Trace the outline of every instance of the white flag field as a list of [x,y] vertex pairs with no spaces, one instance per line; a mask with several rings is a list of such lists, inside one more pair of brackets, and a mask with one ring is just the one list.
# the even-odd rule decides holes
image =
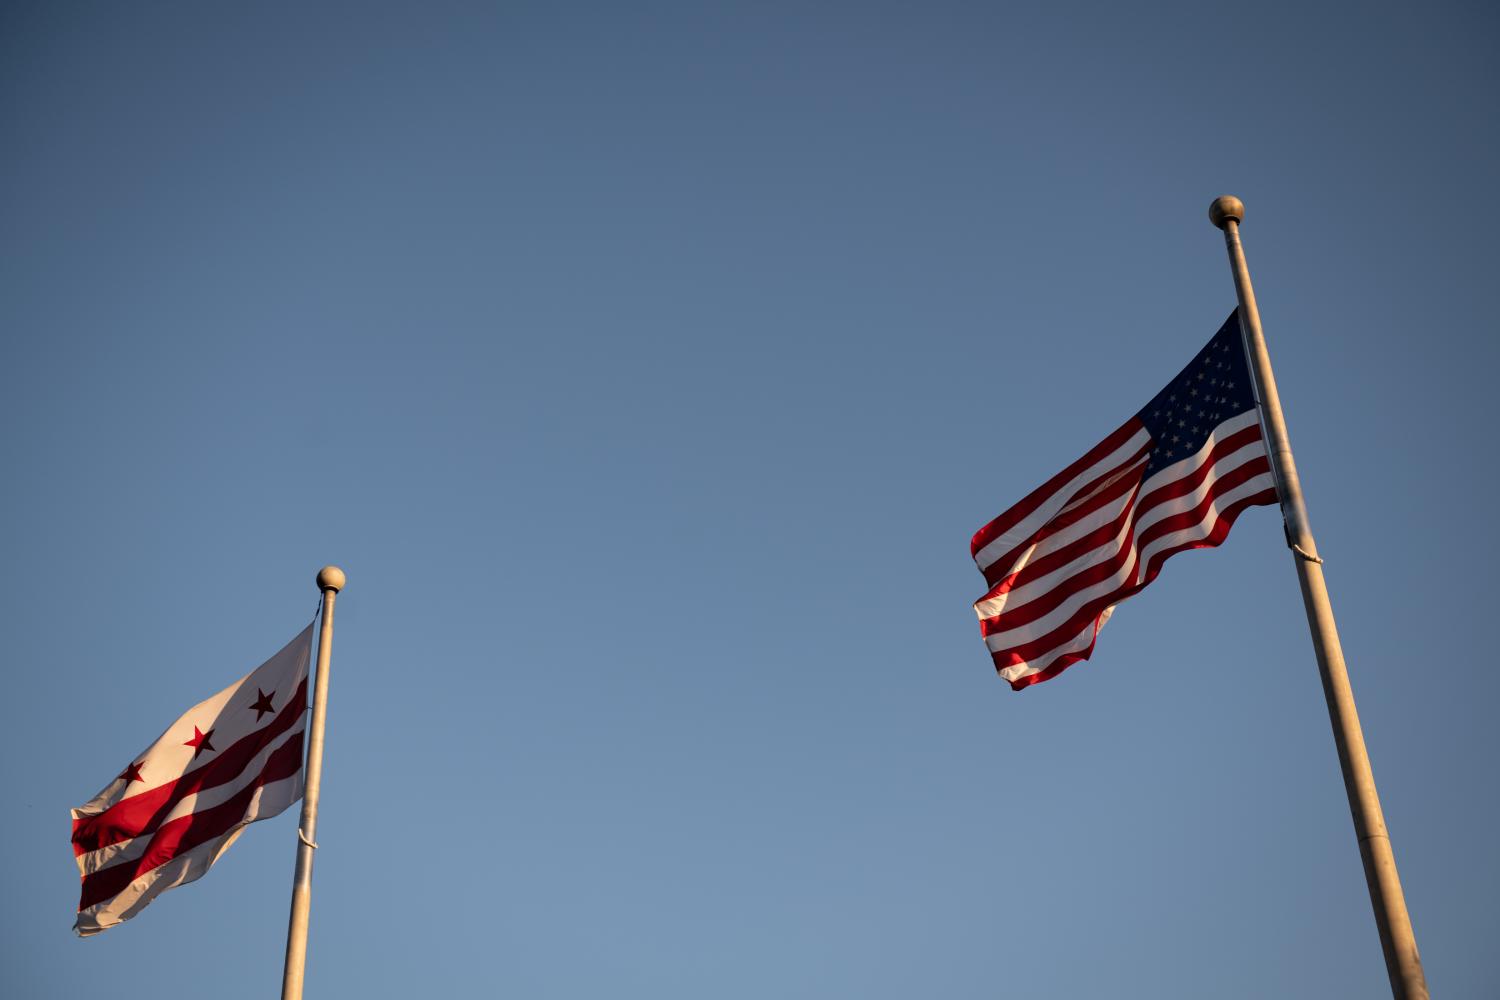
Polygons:
[[96,797],[72,811],[72,842],[83,883],[75,929],[80,936],[92,935],[134,916],[161,892],[201,877],[249,823],[279,814],[302,796],[307,687],[313,628],[311,624],[278,653],[226,689],[189,709],[146,749],[122,762],[124,768]]

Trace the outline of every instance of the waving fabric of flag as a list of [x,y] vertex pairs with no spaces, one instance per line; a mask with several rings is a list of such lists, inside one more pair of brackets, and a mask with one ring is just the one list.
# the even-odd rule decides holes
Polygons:
[[123,770],[92,800],[73,811],[72,841],[82,880],[82,893],[74,931],[88,937],[133,916],[162,891],[200,878],[250,822],[279,814],[302,796],[303,739],[312,633],[311,624],[270,660],[216,695],[190,709],[145,750],[123,762]]
[[1187,549],[1217,546],[1226,538],[1237,515],[1247,507],[1278,501],[1262,436],[1236,311],[1183,371],[1140,411],[1083,456],[983,528],[973,538],[970,550],[990,589],[975,605],[984,639],[999,673],[1016,690],[1051,678],[1092,653],[1098,632],[1118,603],[1140,591],[1156,577],[1167,557]]

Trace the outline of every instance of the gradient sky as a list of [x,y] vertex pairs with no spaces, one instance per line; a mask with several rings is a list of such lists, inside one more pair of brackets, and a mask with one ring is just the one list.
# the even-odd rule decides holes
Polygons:
[[1417,936],[1436,997],[1500,996],[1494,652],[1496,330],[1488,292],[1495,253],[1480,203],[1496,177],[1496,14],[1488,5],[30,3],[0,8],[0,400],[6,541],[0,585],[8,647],[0,767],[6,786],[0,978],[14,998],[270,997],[279,989],[296,815],[254,825],[208,876],[96,939],[76,940],[68,817],[181,712],[271,655],[314,614],[316,569],[335,561],[350,575],[338,612],[308,974],[310,997],[787,998],[1370,997],[1387,984],[1295,578],[1274,508],[1248,511],[1222,549],[1181,555],[1104,629],[1094,660],[1019,695],[995,678],[969,606],[984,588],[966,549],[971,533],[1133,414],[1211,337],[1235,302],[1221,238],[1205,216],[1215,194],[1246,200],[1245,246]]

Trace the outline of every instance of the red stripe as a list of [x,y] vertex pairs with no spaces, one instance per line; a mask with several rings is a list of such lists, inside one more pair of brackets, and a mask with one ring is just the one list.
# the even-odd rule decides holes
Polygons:
[[118,864],[83,877],[79,911],[84,910],[116,896],[134,880],[190,850],[226,834],[244,821],[246,811],[257,790],[263,785],[293,777],[302,765],[302,735],[300,731],[269,756],[261,773],[224,803],[166,822],[155,832],[146,851],[137,861]]
[[[1054,610],[1081,589],[1105,581],[1127,566],[1126,581],[1142,576],[1140,583],[1119,586],[1086,602],[1065,621],[1044,635],[991,655],[1010,657],[1007,666],[1036,659],[1077,635],[1087,622],[1112,604],[1140,590],[1153,579],[1165,557],[1185,548],[1200,547],[1195,540],[1152,555],[1143,576],[1138,572],[1140,553],[1150,541],[1170,532],[1156,530],[1160,525],[1179,522],[1173,530],[1181,530],[1201,523],[1221,494],[1244,482],[1247,477],[1236,476],[1253,462],[1234,470],[1213,484],[1197,507],[1152,525],[1141,538],[1122,548],[1110,561],[1086,569],[1061,585],[1016,609],[1006,609],[1000,616],[982,621],[982,632],[987,635],[1023,626]],[[1209,526],[1210,534],[1217,524]]]
[[1076,476],[1112,453],[1144,427],[1137,418],[1133,417],[1080,458],[1033,491],[1018,503],[980,529],[971,539],[971,555],[977,558],[979,550],[1018,524]]
[[1039,543],[1056,531],[1082,520],[1132,488],[1134,484],[1141,481],[1141,476],[1148,464],[1147,458],[1152,446],[1148,443],[1137,453],[1116,469],[1106,473],[1079,491],[1077,496],[1067,504],[1033,537]]
[[[1043,577],[1119,536],[1122,525],[1131,518],[1132,513],[1138,506],[1138,497],[1132,496],[1114,519],[1083,536],[1039,557],[1035,557],[1019,570],[998,581],[979,603],[1004,595],[1022,585]],[[1141,484],[1138,478],[1133,481],[1124,481],[1128,489],[1119,491],[1122,495],[1139,488]],[[1111,501],[1121,499],[1111,489]]]
[[[1105,505],[1113,497],[1119,495],[1120,470],[1111,470],[1078,492],[1082,496],[1104,483],[1106,487],[1085,502],[1073,501],[1078,507],[1068,506],[1031,536],[981,568],[986,580],[995,589],[983,599],[988,599],[1016,586],[1019,581],[1013,581],[1002,588],[1002,584],[1018,559],[1048,537]],[[1252,425],[1216,442],[1204,460],[1186,475],[1169,481],[1165,485],[1153,489],[1142,501],[1145,508],[1195,490],[1216,462],[1261,438],[1259,425]],[[1154,446],[1148,443],[1136,457],[1143,457]],[[1060,566],[1068,560],[1052,563]]]
[[[1142,589],[1153,580],[1167,557],[1187,548],[1199,547],[1196,540],[1174,546],[1151,555],[1144,569],[1139,565],[1140,553],[1154,540],[1172,532],[1200,525],[1220,496],[1253,476],[1239,477],[1232,483],[1227,475],[1224,480],[1215,483],[1198,507],[1153,525],[1130,546],[1125,547],[1108,563],[1093,567],[1074,577],[1066,591],[1061,588],[1046,593],[1035,601],[982,622],[984,636],[1024,626],[1041,616],[1031,611],[1037,603],[1046,602],[1045,612],[1050,612],[1080,590],[1109,579],[1128,566],[1122,581],[1112,590],[1087,601],[1064,622],[1042,636],[1009,648],[1000,655],[1014,655],[1007,665],[1032,661],[1046,655],[1047,651],[1073,639],[1089,620],[1109,606]],[[1156,530],[1162,523],[1170,526],[1165,531]],[[1209,535],[1216,526],[1215,522],[1208,526]]]
[[979,566],[987,580],[997,580],[1054,530],[1050,527],[1056,520],[1099,501],[1101,493],[1106,492],[1139,468],[1144,469],[1144,460],[1154,446],[1148,439],[1138,451],[1124,459],[1117,465],[1107,468],[1068,496],[1057,495],[1048,503],[1060,501],[1061,505],[1053,515],[1040,523],[1030,535],[1018,538],[1009,549]]
[[[1158,554],[1160,558],[1152,557],[1153,568],[1145,581],[1123,591],[1111,602],[1117,604],[1139,592],[1153,580],[1167,557],[1184,550],[1218,546],[1223,542],[1240,513],[1251,506],[1274,505],[1277,501],[1274,489],[1268,489],[1236,502],[1222,512],[1206,537],[1200,540],[1191,541]],[[1019,691],[1024,688],[1053,678],[1075,663],[1090,658],[1096,643],[1098,630],[1098,617],[1104,612],[1102,607],[1094,617],[1095,636],[1085,650],[1061,654],[1041,670],[1010,682],[1013,690]],[[997,671],[1018,661],[1001,662],[1010,658],[1003,654],[992,654]]]
[[[1160,554],[1161,560],[1152,559],[1158,568],[1167,556],[1192,548],[1214,547],[1222,543],[1240,512],[1251,506],[1277,503],[1273,490],[1268,490],[1237,502],[1225,511],[1208,537],[1202,540],[1187,543]],[[1055,677],[1072,664],[1091,657],[1099,627],[1097,615],[1094,624],[1094,638],[1086,650],[1061,654],[1046,667],[1037,672],[1010,682],[1013,689],[1018,691],[1023,688]],[[1141,590],[1155,578],[1156,572],[1151,572],[1147,580],[1121,594],[1115,603],[1125,600]],[[996,669],[1000,669],[1002,665],[996,656]]]
[[1067,506],[1030,536],[1008,552],[993,561],[982,571],[987,582],[998,587],[1010,573],[1018,572],[1016,564],[1035,559],[1037,548],[1058,532],[1088,517],[1137,487],[1140,483],[1146,466],[1142,460],[1132,466],[1113,471],[1107,482],[1086,498]]
[[[1173,532],[1194,527],[1202,522],[1218,497],[1269,469],[1266,458],[1259,456],[1213,481],[1196,506],[1155,522],[1138,535],[1136,529],[1140,519],[1149,509],[1143,503],[1130,510],[1126,538],[1111,556],[1086,567],[1030,600],[1015,607],[1006,606],[999,614],[981,620],[982,635],[989,635],[1023,626],[1049,614],[1079,592],[1114,577],[1129,563],[1133,566],[1126,579],[1135,578],[1134,565],[1140,551],[1156,539]],[[1069,629],[1064,639],[1077,634],[1087,616],[1080,612],[1059,630]],[[1153,495],[1164,492],[1158,489]]]
[[[1193,492],[1205,479],[1209,470],[1226,457],[1262,439],[1259,425],[1251,425],[1215,443],[1206,460],[1186,475],[1165,481],[1161,486],[1153,488],[1143,496],[1142,505],[1148,507]],[[1159,478],[1163,473],[1158,473],[1152,480]]]
[[1144,548],[1155,540],[1173,532],[1190,528],[1199,523],[1214,499],[1247,482],[1270,471],[1268,456],[1261,455],[1227,472],[1213,482],[1204,498],[1195,508],[1166,517],[1154,523],[1136,539],[1137,548]]
[[[1076,662],[1089,659],[1096,645],[1100,626],[1097,616],[1094,623],[1094,636],[1085,650],[1061,654],[1045,668],[1037,672],[1009,682],[1013,691],[1019,691],[1029,686],[1055,677]],[[996,670],[1002,669],[997,661]]]
[[[1086,650],[1063,654],[1042,670],[1010,682],[1013,690],[1019,691],[1026,687],[1053,678],[1075,663],[1090,658],[1097,638],[1099,626],[1096,618],[1094,639]],[[1222,542],[1239,513],[1250,506],[1277,503],[1274,490],[1268,490],[1239,502],[1227,509],[1215,526],[1214,539],[1190,544],[1184,548],[1214,547]],[[1143,588],[1143,583],[1136,591]]]
[[1065,500],[1058,512],[1038,526],[1032,534],[1020,540],[1007,551],[986,564],[982,569],[987,581],[999,580],[1038,545],[1057,530],[1056,526],[1060,520],[1065,526],[1107,502],[1106,497],[1123,483],[1129,484],[1138,480],[1146,465],[1144,460],[1154,446],[1148,441],[1134,454],[1115,466],[1103,472]]
[[[269,725],[238,740],[212,761],[171,781],[116,803],[99,814],[74,820],[72,838],[76,856],[141,835],[154,829],[184,797],[234,781],[263,749],[294,725],[305,713],[307,681],[305,677],[292,697]],[[287,711],[291,706],[302,706],[300,711]]]
[[[1203,461],[1186,475],[1160,484],[1137,501],[1138,508],[1132,519],[1163,502],[1189,494],[1198,488],[1218,462],[1260,439],[1259,425],[1243,429],[1216,443]],[[1071,554],[1068,558],[1056,559],[1050,554],[1029,564],[1017,573],[1017,578],[1007,582],[1002,578],[982,600],[990,599],[1032,580],[1037,579],[1117,536],[1122,518],[1117,518],[1114,522],[1091,533],[1092,545],[1072,543],[1067,547]],[[1159,473],[1146,482],[1159,481],[1163,474]],[[1049,522],[1047,535],[1054,533]]]
[[[1148,562],[1145,577],[1131,592],[1137,592],[1153,581],[1159,573],[1167,558],[1183,551],[1206,547],[1215,547],[1222,542],[1232,524],[1232,517],[1226,525],[1223,514],[1210,531],[1208,538],[1213,539],[1222,526],[1223,533],[1214,540],[1194,540],[1176,545],[1155,553]],[[1258,505],[1275,505],[1278,501],[1274,488],[1268,488],[1244,500],[1235,502],[1229,509],[1234,510],[1236,515],[1247,506]]]

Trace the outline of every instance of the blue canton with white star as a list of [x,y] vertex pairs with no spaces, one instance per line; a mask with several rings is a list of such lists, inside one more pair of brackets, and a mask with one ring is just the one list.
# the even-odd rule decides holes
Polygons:
[[1205,443],[1211,432],[1224,421],[1253,408],[1255,404],[1236,311],[1229,318],[1194,360],[1136,415],[1155,442],[1144,475],[1146,479],[1158,471],[1196,453]]

